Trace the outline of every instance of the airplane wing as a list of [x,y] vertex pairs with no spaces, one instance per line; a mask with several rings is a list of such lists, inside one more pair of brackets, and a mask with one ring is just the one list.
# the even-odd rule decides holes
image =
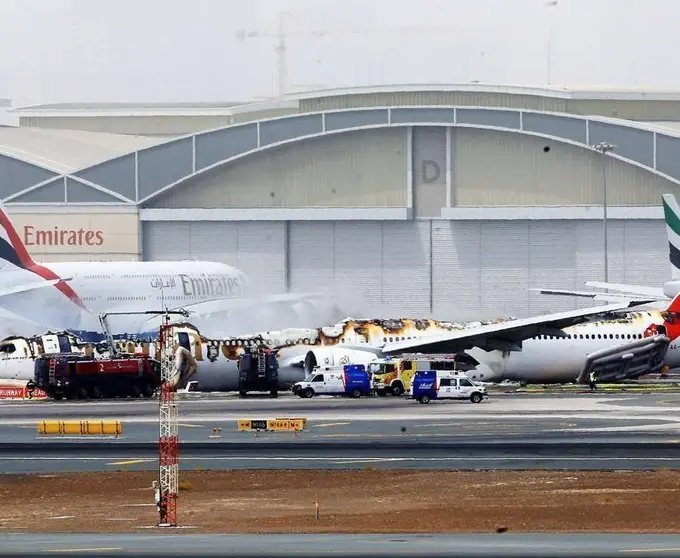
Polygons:
[[631,295],[638,295],[644,297],[655,297],[656,300],[665,300],[669,298],[664,293],[662,288],[640,286],[636,285],[630,285],[614,283],[594,282],[589,281],[585,283],[585,286],[589,287],[614,291]]
[[563,336],[562,328],[585,322],[599,315],[626,310],[641,303],[626,300],[621,302],[595,307],[501,322],[479,327],[463,328],[457,331],[447,332],[430,337],[389,343],[384,346],[383,353],[392,354],[415,351],[433,353],[457,352],[475,347],[487,350],[521,350],[522,341],[540,334],[548,335]]
[[580,297],[591,298],[595,300],[599,300],[605,302],[620,302],[623,300],[630,300],[641,303],[650,303],[659,301],[659,297],[645,296],[620,292],[618,293],[606,293],[594,291],[576,291],[561,289],[533,288],[528,290],[542,294],[562,296]]

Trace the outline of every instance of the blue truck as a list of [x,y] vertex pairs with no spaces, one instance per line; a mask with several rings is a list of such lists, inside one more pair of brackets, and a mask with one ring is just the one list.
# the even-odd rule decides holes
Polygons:
[[363,396],[370,395],[372,391],[370,376],[364,365],[349,364],[342,367],[320,368],[312,372],[302,381],[296,383],[293,387],[293,392],[297,394],[302,398],[310,398],[317,394],[350,396],[357,398]]

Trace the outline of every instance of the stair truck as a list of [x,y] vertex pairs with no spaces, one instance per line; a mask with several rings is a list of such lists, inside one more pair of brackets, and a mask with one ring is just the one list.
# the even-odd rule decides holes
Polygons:
[[258,346],[256,347],[248,347],[239,358],[238,363],[239,376],[238,389],[240,397],[246,397],[248,392],[269,392],[272,397],[278,397],[278,360],[275,354],[265,346]]
[[296,383],[293,387],[293,392],[303,398],[310,398],[316,395],[333,395],[350,396],[356,398],[372,394],[370,376],[363,364],[349,364],[342,367],[332,367],[319,368],[310,374],[302,381]]
[[384,396],[390,393],[395,396],[399,396],[410,391],[412,379],[417,370],[447,370],[460,371],[474,368],[461,361],[459,355],[450,354],[430,355],[416,353],[414,354],[405,354],[394,357],[378,359],[368,365],[368,370],[371,375],[373,388],[377,395]]
[[454,399],[463,400],[468,399],[474,403],[480,403],[488,394],[485,387],[474,383],[461,372],[430,370],[420,370],[415,373],[409,395],[421,403],[426,404],[435,399]]

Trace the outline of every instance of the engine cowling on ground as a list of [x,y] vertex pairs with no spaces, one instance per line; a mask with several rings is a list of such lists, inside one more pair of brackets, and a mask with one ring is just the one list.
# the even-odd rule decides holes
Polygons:
[[311,349],[305,354],[304,361],[304,367],[306,374],[311,373],[316,366],[324,367],[329,366],[340,366],[348,364],[362,364],[367,365],[375,359],[376,355],[372,352],[353,349],[344,349],[340,347],[327,348]]

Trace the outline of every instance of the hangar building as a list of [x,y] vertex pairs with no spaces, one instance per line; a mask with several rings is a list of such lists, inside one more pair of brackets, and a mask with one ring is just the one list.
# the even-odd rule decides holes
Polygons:
[[[590,301],[548,297],[527,290],[534,287],[581,288],[584,281],[604,279],[603,201],[606,188],[608,211],[609,281],[658,286],[669,278],[668,251],[660,199],[662,192],[680,193],[680,93],[620,90],[598,91],[468,84],[383,86],[308,92],[265,103],[133,104],[60,104],[0,109],[0,195],[32,254],[44,261],[84,259],[210,259],[232,263],[247,272],[268,292],[319,290],[319,286],[354,293],[372,313],[432,315],[450,319],[507,315],[522,316],[577,307]],[[617,145],[607,156],[589,147],[602,141]]]

